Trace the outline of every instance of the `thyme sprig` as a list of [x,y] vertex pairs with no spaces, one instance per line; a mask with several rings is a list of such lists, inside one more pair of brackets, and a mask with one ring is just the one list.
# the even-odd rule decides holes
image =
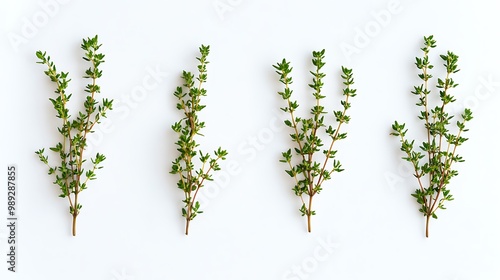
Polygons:
[[[177,109],[183,112],[183,118],[172,125],[172,129],[178,134],[178,139],[175,144],[180,155],[172,162],[171,174],[176,174],[180,177],[177,185],[184,193],[182,216],[186,218],[185,234],[188,235],[190,221],[194,219],[197,215],[203,213],[200,209],[201,205],[197,199],[198,192],[203,187],[205,182],[213,180],[212,173],[221,170],[219,164],[220,160],[225,160],[228,153],[220,147],[214,151],[212,156],[208,153],[204,153],[198,148],[199,144],[195,140],[195,136],[203,136],[200,132],[205,126],[205,122],[199,120],[198,113],[203,110],[206,106],[201,104],[201,97],[206,95],[207,92],[203,85],[207,80],[207,71],[206,67],[209,62],[207,58],[211,47],[202,45],[199,49],[201,56],[196,58],[199,62],[198,69],[198,77],[196,77],[191,72],[183,71],[181,78],[184,80],[183,87],[179,86],[173,94],[178,100]],[[201,167],[196,167],[196,162],[200,163]]]
[[[336,125],[326,125],[325,116],[329,116],[321,104],[321,100],[325,98],[322,92],[324,84],[323,79],[326,75],[321,70],[325,64],[324,59],[325,50],[318,51],[312,51],[312,63],[315,69],[309,73],[313,76],[312,83],[308,85],[313,90],[312,94],[315,100],[315,104],[310,110],[310,117],[300,117],[295,115],[299,105],[297,101],[291,99],[293,91],[291,87],[292,81],[291,73],[292,69],[289,62],[284,59],[273,66],[280,77],[280,82],[285,86],[283,91],[277,93],[286,101],[286,106],[280,109],[290,114],[290,118],[284,121],[285,125],[292,129],[291,139],[295,143],[295,147],[284,152],[280,161],[287,164],[289,168],[286,172],[294,181],[293,192],[300,198],[301,204],[300,211],[303,216],[307,216],[307,224],[308,232],[311,232],[311,217],[317,213],[312,209],[313,197],[321,192],[324,181],[331,180],[333,172],[343,172],[340,161],[336,159],[337,150],[333,150],[335,142],[347,138],[347,133],[341,133],[341,126],[349,122],[350,118],[346,113],[351,106],[350,99],[356,95],[356,89],[351,88],[354,83],[352,69],[341,67],[344,86],[343,93],[344,98],[341,102],[342,110],[333,111],[333,116],[336,121]],[[328,135],[329,142],[325,148],[321,133]],[[317,159],[318,154],[323,154],[322,159]],[[298,159],[294,160],[294,154]]]
[[417,57],[415,64],[421,72],[418,76],[422,80],[422,84],[415,86],[412,93],[418,97],[417,106],[423,108],[418,117],[424,124],[426,132],[426,138],[418,148],[414,148],[415,140],[408,141],[406,137],[407,130],[404,123],[393,122],[391,135],[400,138],[401,149],[404,153],[403,159],[411,163],[419,186],[412,195],[420,206],[419,210],[426,218],[426,237],[429,237],[429,227],[430,217],[437,219],[436,210],[445,209],[444,205],[446,201],[450,201],[454,199],[450,192],[448,186],[452,178],[458,175],[458,171],[452,168],[456,162],[464,162],[463,158],[457,154],[457,147],[463,144],[468,138],[463,137],[463,133],[467,132],[466,123],[473,119],[471,110],[466,108],[461,115],[462,120],[456,121],[456,132],[449,131],[452,124],[453,115],[446,111],[451,103],[457,101],[450,91],[458,86],[451,76],[459,71],[457,64],[458,56],[449,51],[445,54],[440,55],[447,73],[444,79],[438,78],[436,86],[439,90],[439,96],[440,102],[434,108],[430,103],[431,90],[428,82],[434,77],[429,71],[434,68],[429,59],[429,51],[437,46],[432,35],[424,38],[423,57]]
[[104,54],[97,52],[101,46],[98,42],[98,36],[91,38],[83,39],[81,47],[85,52],[84,60],[92,64],[85,72],[84,78],[89,79],[90,83],[86,85],[85,91],[87,95],[83,104],[85,110],[77,112],[76,117],[72,119],[68,107],[72,94],[68,94],[67,89],[70,81],[68,72],[58,72],[55,65],[46,52],[37,51],[36,56],[40,60],[36,63],[43,64],[48,68],[44,72],[56,86],[56,98],[49,98],[57,113],[56,117],[62,120],[62,125],[57,129],[63,140],[49,149],[59,156],[60,163],[56,165],[50,164],[44,148],[35,152],[39,158],[48,168],[48,174],[55,177],[54,184],[59,186],[61,192],[60,197],[69,199],[69,211],[73,218],[72,231],[74,237],[76,233],[76,220],[83,206],[79,201],[79,194],[88,187],[88,181],[96,179],[96,170],[103,168],[102,163],[106,158],[104,154],[98,153],[90,159],[91,163],[89,168],[84,167],[87,160],[85,153],[87,145],[87,136],[94,131],[95,125],[100,123],[101,119],[106,117],[107,110],[112,110],[112,100],[107,99],[97,100],[97,95],[102,91],[96,81],[103,75],[99,67],[104,61]]

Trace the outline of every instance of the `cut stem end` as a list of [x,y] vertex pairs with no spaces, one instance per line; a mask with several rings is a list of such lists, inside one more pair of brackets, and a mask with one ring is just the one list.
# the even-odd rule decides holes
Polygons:
[[72,236],[76,236],[76,221],[77,215],[73,215],[72,226]]
[[189,228],[190,220],[188,219],[186,219],[186,222],[185,235],[188,235],[189,233]]
[[429,226],[430,220],[430,216],[429,214],[426,218],[426,238],[430,237],[429,236]]
[[307,215],[308,232],[310,233],[312,229],[311,226],[311,215]]

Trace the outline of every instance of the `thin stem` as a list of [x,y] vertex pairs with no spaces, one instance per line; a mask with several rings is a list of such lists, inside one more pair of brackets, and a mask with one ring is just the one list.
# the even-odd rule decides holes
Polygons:
[[[427,142],[430,148],[432,145],[431,138],[429,117],[428,98],[428,92],[429,94],[428,87],[428,63],[423,67],[424,83],[424,102],[425,116],[427,135]],[[431,149],[428,149],[428,164],[431,165],[432,160],[435,155],[435,151]],[[432,203],[432,196],[428,199],[424,196],[424,203],[429,210]],[[429,175],[429,187],[432,187],[432,180],[435,171],[431,171]],[[429,50],[425,51],[424,60],[428,61],[428,51]],[[419,182],[422,192],[424,189],[420,181],[420,176],[419,178]],[[436,138],[434,136],[433,140]]]
[[[295,180],[296,186],[299,187],[299,182],[297,176],[297,175],[294,171],[294,176],[293,176]],[[305,204],[304,200],[302,196],[303,195],[299,195],[300,198],[303,205]],[[293,168],[291,164],[291,161],[287,161],[289,165],[291,171],[292,169],[293,171]]]
[[[315,111],[314,112],[314,118],[315,124],[312,130],[311,134],[313,139],[315,139],[317,131],[318,127],[319,129],[319,124],[320,114]],[[316,107],[318,108],[320,105],[320,99],[319,97],[321,92],[321,88],[319,86],[316,90]],[[316,140],[311,146],[311,150],[309,154],[308,153],[309,161],[312,162],[313,153],[316,146]],[[320,70],[319,64],[316,68],[316,74],[314,75],[317,82],[319,83],[320,79],[320,74],[319,70]]]
[[[449,89],[448,82],[449,84],[449,77],[450,73],[448,72],[446,76],[445,83],[445,85],[443,93],[446,97],[447,90]],[[444,109],[446,104],[445,103],[443,99],[441,107],[441,116],[439,120],[441,122],[445,121],[444,116]],[[440,132],[439,139],[439,149],[437,150],[441,151],[443,134],[441,133]],[[439,155],[439,159],[441,159],[441,155]]]
[[[74,192],[74,196],[73,219],[73,236],[77,235],[76,234],[76,218],[79,213],[78,196],[80,192],[80,185],[82,170],[86,137],[89,130],[89,124],[92,110],[91,108],[87,110],[87,118],[85,122],[85,128],[83,132],[83,137],[82,135],[83,142],[79,150],[79,154],[77,154],[78,158],[77,163],[77,176],[75,181]],[[89,106],[93,106],[95,91],[91,91],[91,102]],[[94,88],[96,84],[96,79],[95,74],[92,78],[92,88]],[[96,61],[92,60],[93,66],[95,72],[95,62]],[[95,123],[90,126],[93,127]],[[89,179],[87,178],[86,182]]]
[[[73,154],[72,156],[73,144],[71,134],[71,126],[69,125],[69,121],[66,115],[62,118],[63,122],[63,131],[65,126],[66,128],[67,137],[63,134],[63,148],[62,148],[65,153],[66,149],[66,138],[68,139],[69,145],[69,152],[71,173],[72,180],[74,181],[75,177],[75,172],[73,162]],[[73,209],[72,230],[72,235],[76,237],[76,226],[77,206],[77,193],[74,194],[74,204],[71,197],[69,177],[65,177],[66,192],[70,206],[70,209]],[[64,89],[62,89],[59,79],[56,79],[55,83],[60,92],[60,96],[64,112],[66,109],[67,100]],[[67,164],[65,157],[63,160],[63,164]]]
[[[81,171],[82,166],[83,162],[83,155],[87,133],[91,130],[95,123],[94,123],[89,127],[90,120],[91,116],[91,114],[94,110],[92,108],[93,104],[95,100],[95,89],[91,93],[91,99],[90,106],[92,107],[87,109],[87,118],[85,122],[85,128],[83,132],[83,139],[84,143],[81,145],[79,153],[80,154],[78,164],[78,171]],[[92,79],[92,88],[94,89],[96,84],[96,78],[95,72],[93,76]],[[96,60],[92,59],[93,68],[94,72],[96,71],[95,61]],[[80,176],[81,175],[77,175],[78,177],[77,184],[76,188],[79,188]],[[75,192],[78,193],[78,191]]]
[[72,222],[72,235],[75,236],[76,236],[76,223],[77,215],[78,215],[77,213],[76,215],[74,211]]
[[[301,150],[301,155],[303,160],[306,161],[306,159],[304,153],[302,152],[303,150],[302,143],[301,143],[299,138],[299,134],[296,121],[295,122],[295,118],[292,107],[291,106],[291,100],[288,98],[287,100],[291,118],[292,120],[292,124],[299,148],[300,152]],[[286,85],[287,90],[288,89],[288,85]]]
[[[193,203],[191,195],[192,191],[192,171],[191,164],[192,158],[190,152],[186,152],[184,156],[185,165],[186,169],[186,185],[188,189],[185,193],[187,203],[186,208],[186,235],[188,234],[189,220],[190,222],[192,211],[192,203]],[[189,143],[193,141],[194,136],[195,132],[195,121],[193,116],[194,114],[193,106],[194,102],[194,96],[191,96],[191,108],[184,106],[185,115],[188,118],[190,131],[189,136]],[[191,85],[187,85],[188,92],[192,95],[191,90]],[[188,147],[184,147],[188,150]]]
[[309,202],[307,214],[308,230],[308,232],[311,232],[312,228],[311,227],[311,223],[312,207],[312,201],[313,195],[310,195],[309,198]]
[[212,170],[217,161],[222,157],[220,156],[218,156],[215,161],[213,165],[212,163],[207,171],[206,170],[205,176],[203,176],[201,181],[198,185],[196,189],[195,194],[194,194],[192,203],[194,203],[194,199],[195,200],[199,190],[201,186],[203,186],[204,181],[205,179],[209,174]]
[[[288,109],[290,113],[292,124],[299,148],[303,161],[306,161],[306,159],[303,153],[302,152],[303,150],[302,143],[300,142],[298,129],[294,114],[294,110],[291,105],[291,101],[290,98],[287,98],[287,101]],[[289,84],[288,81],[288,76],[285,72],[284,75],[283,79],[285,84],[285,88],[286,90],[290,90]]]
[[[83,185],[85,184],[89,181],[89,177],[86,177],[85,181],[81,184]],[[94,165],[91,171],[93,172],[97,169],[97,165]]]
[[186,220],[185,233],[185,235],[188,235],[189,234],[189,230],[190,220],[188,217]]
[[[420,174],[417,166],[412,162],[412,166],[414,167],[415,175],[415,176],[418,180],[419,186],[422,192],[424,192],[424,188],[422,183],[421,180],[422,175]],[[404,138],[400,133],[400,139],[401,143],[403,143],[405,139]],[[411,156],[409,152],[406,153],[409,159]],[[426,200],[425,196],[424,199]]]
[[[71,131],[71,127],[68,120],[67,116],[66,116],[62,118],[63,122],[63,132],[65,126],[67,130],[67,137],[63,133],[63,150],[65,153],[66,149],[66,137],[69,140],[69,147],[70,151],[69,152],[70,160],[71,176],[74,181],[75,177],[75,175],[73,163],[73,159],[72,152],[71,154],[73,143],[72,145]],[[55,80],[56,85],[59,90],[59,94],[61,99],[63,110],[64,111],[66,111],[66,107],[67,101],[64,89],[61,86],[59,79]],[[70,194],[68,177],[65,178],[66,188],[66,192],[68,195],[70,206],[74,206],[73,205]],[[66,156],[63,160],[63,164],[67,164],[66,160]],[[47,64],[50,69],[50,65],[48,61]]]
[[[344,121],[343,120],[346,114],[347,108],[345,106],[342,115],[342,117],[339,122],[336,130],[334,136],[332,136],[332,141],[328,150],[328,152],[325,158],[325,160],[318,179],[317,184],[319,186],[322,184],[323,180],[323,173],[326,168],[327,163],[329,159],[329,156],[333,148],[333,146],[337,139],[341,126],[342,125]],[[345,100],[346,104],[348,103],[349,99],[349,94],[346,94],[346,98]],[[350,88],[348,85],[347,87],[348,91]]]
[[[461,129],[460,129],[457,135],[457,139],[456,139],[452,154],[450,158],[448,158],[448,155],[445,159],[445,165],[446,165],[448,160],[450,160],[449,167],[447,168],[447,172],[443,173],[440,183],[440,188],[439,186],[438,192],[436,196],[436,199],[433,204],[432,207],[433,212],[435,211],[434,209],[438,200],[440,194],[443,186],[444,186],[444,179],[449,175],[453,161],[453,157],[454,157],[460,136],[463,130]],[[449,143],[449,145],[448,148],[450,145]]]
[[426,217],[426,238],[430,237],[429,236],[429,229],[430,221],[430,217],[428,214]]
[[[292,124],[296,138],[297,143],[298,143],[300,154],[302,157],[303,162],[311,163],[311,158],[306,159],[306,158],[303,151],[303,147],[301,142],[299,138],[299,134],[298,130],[297,125],[291,104],[291,101],[289,97],[287,100],[288,104],[288,108],[290,112],[290,115],[292,120]],[[311,178],[310,171],[308,173],[308,171],[304,169],[303,173],[305,178],[308,178],[308,182],[312,182]],[[289,89],[288,83],[285,84],[287,90],[288,89]],[[310,193],[312,191],[310,185],[308,187]],[[286,77],[285,75],[285,79],[286,81]]]

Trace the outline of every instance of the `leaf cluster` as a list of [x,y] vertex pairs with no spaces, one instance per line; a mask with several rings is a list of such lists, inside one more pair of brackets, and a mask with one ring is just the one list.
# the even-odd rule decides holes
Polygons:
[[[171,128],[177,133],[178,139],[175,144],[179,153],[178,157],[172,162],[171,174],[178,174],[179,178],[177,185],[184,193],[182,216],[186,218],[186,234],[188,234],[188,228],[189,222],[199,214],[204,212],[200,210],[200,204],[196,199],[198,192],[204,185],[205,181],[213,181],[212,173],[221,169],[219,165],[220,160],[225,160],[228,153],[220,147],[211,154],[202,152],[196,140],[196,136],[203,136],[200,132],[205,126],[204,122],[199,120],[198,113],[202,111],[206,106],[201,103],[201,97],[206,96],[207,90],[202,86],[207,80],[207,65],[209,62],[207,58],[211,47],[202,45],[199,49],[201,56],[197,58],[199,65],[197,66],[198,74],[196,78],[191,72],[185,71],[182,72],[183,85],[176,88],[174,95],[178,100],[176,107],[183,113],[183,118],[177,122],[173,124]],[[199,163],[198,168],[196,163]]]

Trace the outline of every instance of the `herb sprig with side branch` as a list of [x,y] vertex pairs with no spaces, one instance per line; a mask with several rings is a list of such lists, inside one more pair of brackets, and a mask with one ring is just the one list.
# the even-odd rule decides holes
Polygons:
[[[291,89],[292,79],[291,74],[292,68],[289,62],[284,59],[273,66],[280,77],[280,82],[285,86],[283,91],[277,93],[286,101],[286,106],[280,109],[289,114],[290,118],[284,121],[285,125],[292,129],[291,139],[295,143],[295,147],[284,152],[280,161],[287,164],[289,168],[286,172],[294,181],[293,192],[300,198],[301,204],[300,211],[302,215],[307,217],[307,230],[311,233],[311,217],[317,213],[313,210],[313,197],[321,192],[324,182],[331,179],[333,173],[343,171],[340,161],[336,159],[337,150],[333,150],[335,143],[347,137],[347,133],[341,133],[341,126],[349,122],[350,118],[347,114],[347,110],[351,107],[350,98],[355,96],[356,89],[351,88],[354,83],[352,69],[341,67],[344,86],[343,93],[344,98],[341,102],[342,110],[333,111],[333,117],[337,121],[335,125],[326,125],[325,117],[331,116],[325,111],[325,107],[321,105],[321,100],[325,98],[322,92],[323,84],[323,79],[326,75],[321,70],[325,64],[324,59],[325,50],[312,52],[312,63],[315,67],[314,71],[310,71],[312,77],[312,83],[308,85],[312,90],[315,104],[310,111],[310,117],[298,117],[296,113],[299,106],[298,102],[292,99],[293,90]],[[329,142],[324,150],[321,134],[328,136]]]
[[411,163],[419,186],[412,195],[420,206],[419,211],[426,217],[425,236],[429,237],[429,229],[430,217],[437,219],[436,210],[445,209],[444,205],[446,201],[450,201],[454,199],[450,192],[448,186],[452,178],[458,175],[458,171],[453,168],[455,162],[464,162],[463,158],[457,154],[457,148],[469,139],[462,136],[467,130],[466,123],[473,119],[471,110],[466,108],[461,115],[461,120],[456,121],[456,128],[454,132],[450,131],[452,124],[453,115],[446,111],[451,103],[457,101],[450,91],[458,86],[451,76],[459,71],[457,64],[458,56],[449,51],[440,57],[446,70],[446,75],[444,79],[438,78],[436,86],[439,90],[439,96],[440,102],[433,108],[431,104],[431,91],[429,82],[433,77],[429,71],[434,68],[429,59],[429,51],[437,46],[432,35],[424,38],[423,57],[416,59],[416,66],[422,72],[418,75],[423,83],[414,87],[412,93],[418,97],[417,106],[423,108],[418,117],[423,123],[426,133],[425,139],[418,148],[414,148],[415,140],[408,141],[406,137],[407,130],[404,123],[393,122],[391,135],[400,138],[401,149],[404,153],[403,159]]
[[[197,136],[203,136],[200,132],[205,126],[205,122],[199,120],[198,113],[203,110],[206,106],[201,104],[201,97],[206,95],[207,91],[203,86],[207,79],[207,71],[206,67],[209,62],[207,58],[210,50],[209,46],[202,45],[199,49],[201,56],[196,58],[199,62],[198,69],[199,73],[197,79],[191,72],[183,71],[181,78],[184,80],[183,87],[179,86],[173,94],[178,100],[177,107],[184,115],[182,119],[174,124],[171,128],[179,135],[176,144],[179,155],[172,163],[171,174],[177,174],[179,178],[177,185],[184,193],[182,216],[186,218],[185,233],[188,236],[190,222],[199,214],[204,213],[200,209],[201,205],[197,199],[198,192],[204,185],[206,181],[213,181],[212,173],[220,170],[219,162],[226,159],[228,153],[220,147],[211,154],[202,152],[198,147],[199,145],[194,138]],[[196,163],[200,163],[201,167],[196,167]]]
[[98,42],[98,36],[91,38],[83,39],[81,47],[85,52],[83,59],[91,64],[83,77],[90,80],[85,89],[87,95],[83,104],[85,110],[77,112],[76,117],[72,120],[68,107],[72,94],[66,93],[69,83],[68,72],[57,72],[56,66],[45,52],[37,51],[36,56],[40,60],[36,63],[43,64],[48,68],[44,72],[56,86],[56,97],[49,99],[57,113],[56,117],[62,121],[62,125],[57,129],[63,140],[49,149],[59,156],[60,163],[56,165],[49,163],[49,158],[43,148],[36,152],[39,158],[48,168],[48,174],[55,177],[54,184],[59,186],[61,192],[60,197],[68,199],[69,211],[72,216],[72,235],[76,237],[76,222],[82,208],[79,198],[80,193],[87,189],[89,181],[96,179],[96,170],[102,168],[102,162],[107,158],[102,154],[98,153],[90,159],[91,163],[87,169],[86,165],[88,159],[85,155],[85,150],[87,146],[87,136],[94,131],[95,125],[100,123],[101,119],[106,117],[106,113],[112,109],[113,100],[103,99],[98,102],[97,97],[101,90],[96,81],[103,75],[99,67],[104,61],[104,54],[97,52],[101,46]]

